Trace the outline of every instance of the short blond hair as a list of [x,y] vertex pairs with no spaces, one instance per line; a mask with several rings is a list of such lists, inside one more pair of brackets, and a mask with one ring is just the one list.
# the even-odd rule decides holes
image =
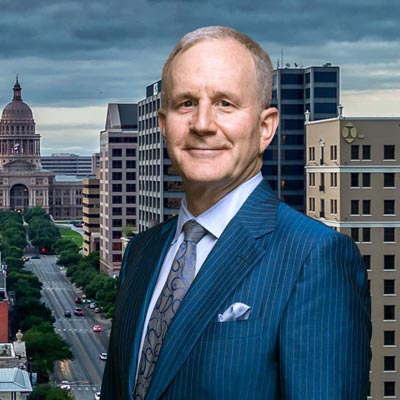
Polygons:
[[269,107],[271,101],[272,87],[272,80],[273,68],[269,56],[261,47],[261,46],[248,36],[239,32],[233,28],[222,26],[209,26],[197,29],[184,35],[178,42],[170,54],[164,65],[162,75],[162,97],[161,112],[165,112],[168,107],[169,99],[168,94],[169,74],[171,65],[174,59],[180,54],[202,41],[213,39],[232,39],[241,44],[250,52],[255,64],[258,93],[259,101],[261,110]]

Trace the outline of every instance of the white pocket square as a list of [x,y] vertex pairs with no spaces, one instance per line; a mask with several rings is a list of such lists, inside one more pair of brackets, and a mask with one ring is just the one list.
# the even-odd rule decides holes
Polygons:
[[241,320],[245,320],[249,319],[251,312],[251,307],[243,303],[238,302],[231,305],[225,310],[223,314],[218,314],[218,321],[221,322],[234,321]]

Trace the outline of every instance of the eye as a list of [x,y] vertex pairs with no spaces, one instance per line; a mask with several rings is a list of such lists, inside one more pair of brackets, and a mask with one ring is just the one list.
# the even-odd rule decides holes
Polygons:
[[183,102],[182,105],[184,107],[191,107],[193,106],[193,102],[191,100],[187,100]]
[[225,100],[221,100],[220,103],[221,106],[224,107],[230,107],[231,105],[231,103]]

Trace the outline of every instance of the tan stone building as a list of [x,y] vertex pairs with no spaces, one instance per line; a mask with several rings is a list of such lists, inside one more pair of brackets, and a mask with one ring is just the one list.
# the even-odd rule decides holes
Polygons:
[[100,186],[98,178],[87,178],[83,180],[83,190],[82,194],[83,198],[82,200],[83,206],[83,254],[87,257],[91,252],[100,250],[100,217],[99,213],[100,197]]
[[400,305],[399,301],[400,241],[400,118],[346,118],[341,115],[337,118],[306,123],[307,134],[306,151],[307,215],[321,221],[335,229],[352,237],[357,244],[364,258],[368,273],[372,299],[372,314],[373,334],[371,343],[373,356],[371,365],[369,399],[400,398],[400,379],[397,371],[400,367]]
[[0,210],[9,210],[22,211],[27,208],[38,206],[42,207],[56,219],[80,219],[82,214],[81,196],[82,180],[71,177],[66,178],[53,172],[43,169],[41,163],[40,143],[41,137],[36,131],[35,123],[31,109],[22,99],[22,90],[17,78],[13,89],[14,93],[12,101],[3,109],[0,125]]

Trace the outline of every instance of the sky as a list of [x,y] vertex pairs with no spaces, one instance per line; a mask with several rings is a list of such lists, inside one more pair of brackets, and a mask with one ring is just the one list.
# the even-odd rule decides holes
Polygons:
[[308,66],[329,62],[341,67],[341,99],[345,116],[400,117],[400,35],[399,26],[400,4],[399,0],[325,0],[315,1],[283,0],[278,2],[266,1],[222,0],[215,1],[173,0],[0,0],[0,109],[10,102],[13,94],[12,89],[18,73],[23,99],[32,109],[36,123],[36,131],[42,136],[41,147],[43,155],[61,152],[89,155],[99,150],[99,133],[104,129],[108,102],[133,103],[144,99],[146,86],[160,79],[163,64],[169,53],[182,35],[202,26],[213,25],[228,25],[254,38],[269,54],[275,67],[283,54],[284,63]]

